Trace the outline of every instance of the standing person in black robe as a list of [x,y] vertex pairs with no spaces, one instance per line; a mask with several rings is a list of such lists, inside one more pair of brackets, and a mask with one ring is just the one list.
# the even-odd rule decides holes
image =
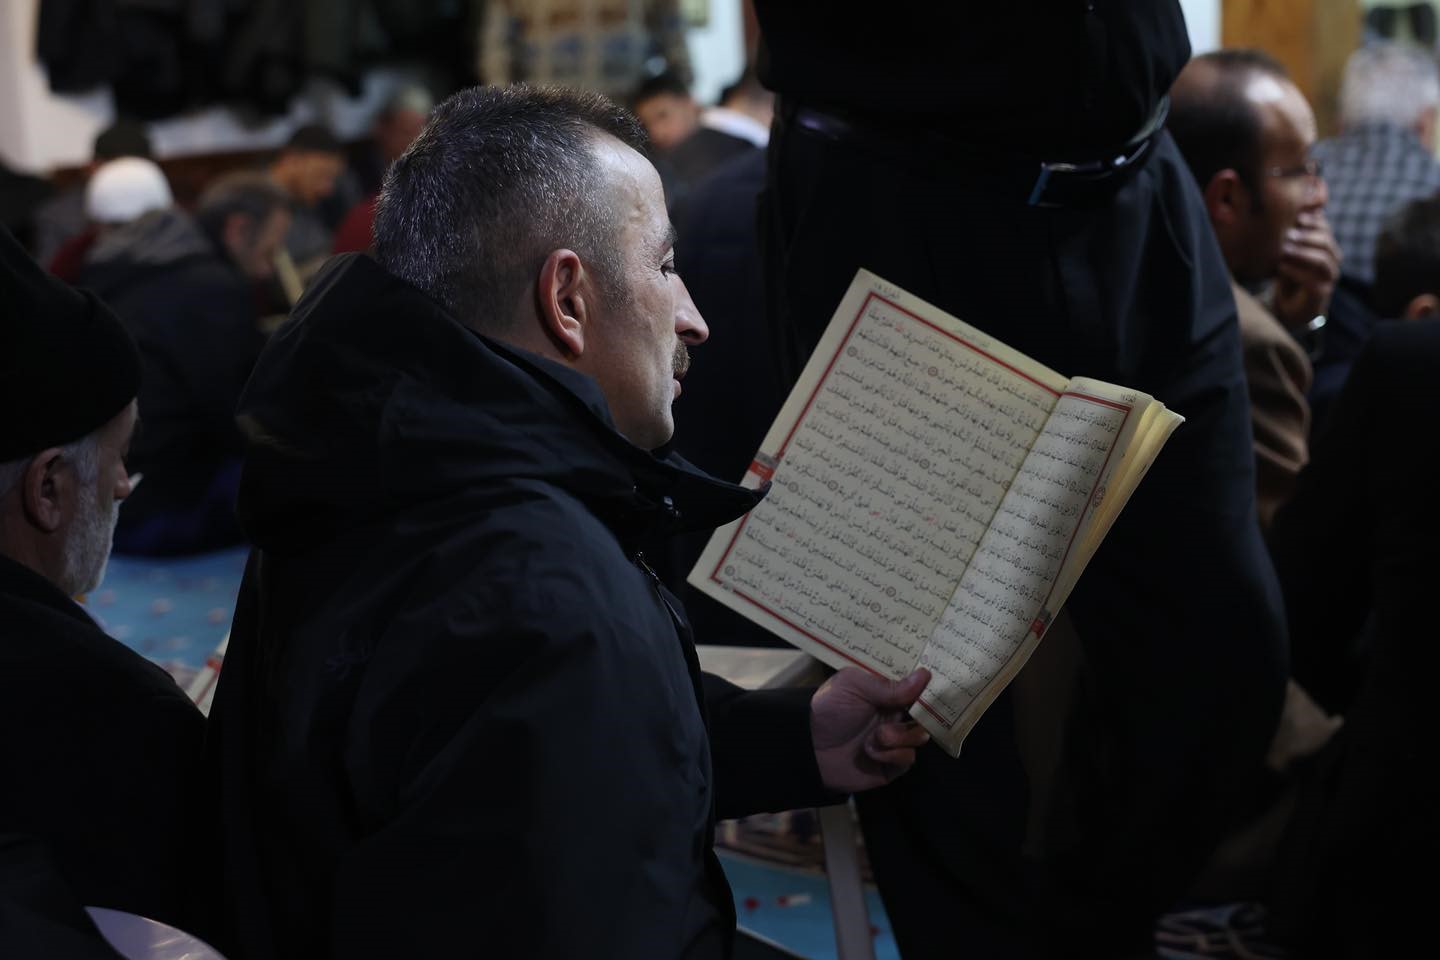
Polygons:
[[1257,776],[1280,710],[1286,674],[1282,607],[1257,527],[1246,388],[1228,276],[1192,179],[1163,127],[1168,87],[1190,54],[1185,25],[1176,0],[975,5],[899,2],[867,15],[818,14],[804,5],[755,0],[762,35],[761,78],[779,96],[763,215],[774,348],[792,383],[858,268],[865,267],[1065,374],[1093,377],[1147,391],[1186,418],[1092,561],[1066,607],[1080,639],[1074,673],[1050,678],[1041,713],[1015,708],[1058,647],[1054,636],[973,730],[958,761],[925,749],[911,775],[860,800],[863,827],[882,895],[906,960],[953,955],[958,946],[985,958],[1149,954],[1154,918],[1181,894]]

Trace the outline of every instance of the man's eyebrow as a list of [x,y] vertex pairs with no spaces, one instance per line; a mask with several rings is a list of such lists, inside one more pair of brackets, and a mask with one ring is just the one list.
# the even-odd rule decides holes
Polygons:
[[673,248],[678,241],[678,233],[673,223],[667,221],[666,230],[660,248],[662,254]]

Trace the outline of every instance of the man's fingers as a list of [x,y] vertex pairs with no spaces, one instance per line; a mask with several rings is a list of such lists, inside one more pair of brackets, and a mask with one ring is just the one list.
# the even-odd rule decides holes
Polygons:
[[897,748],[917,748],[929,741],[929,732],[917,723],[908,720],[883,723],[877,727],[872,737],[872,743],[877,749],[886,750]]
[[1338,259],[1329,251],[1311,247],[1303,247],[1287,244],[1282,250],[1282,256],[1277,268],[1278,272],[1285,273],[1298,280],[1313,278],[1332,281],[1338,277],[1339,271]]
[[1296,250],[1316,251],[1326,258],[1337,263],[1341,259],[1342,253],[1333,235],[1327,230],[1314,230],[1300,228],[1287,231],[1284,241],[1285,251]]
[[903,747],[886,750],[881,750],[867,747],[866,753],[869,760],[884,770],[888,780],[892,780],[901,775],[914,765],[917,756],[915,747]]

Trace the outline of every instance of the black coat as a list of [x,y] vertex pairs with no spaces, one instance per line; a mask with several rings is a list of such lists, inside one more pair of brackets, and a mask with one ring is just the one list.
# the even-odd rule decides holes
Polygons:
[[479,337],[363,256],[332,260],[262,357],[239,408],[251,436],[241,489],[240,518],[254,543],[212,717],[227,879],[227,943],[243,955],[375,957],[469,955],[626,958],[717,957],[726,954],[735,921],[728,888],[711,850],[713,818],[813,802],[822,796],[809,735],[808,691],[752,694],[702,678],[678,602],[661,589],[638,552],[648,537],[678,525],[715,526],[753,506],[756,495],[634,448],[615,431],[595,383],[558,365]]
[[[841,111],[937,149],[958,142],[1003,156],[1078,160],[1125,142],[1141,128],[1190,56],[1189,40],[1178,0],[1015,0],[1005,3],[936,3],[925,0],[891,0],[879,16],[815,16],[809,5],[777,0],[755,0],[762,41],[757,69],[762,82],[785,101]],[[968,177],[951,162],[950,176],[958,183]]]
[[240,531],[234,516],[234,477],[243,445],[234,423],[234,406],[265,340],[259,330],[252,291],[248,280],[187,215],[171,210],[154,212],[101,238],[90,252],[78,284],[90,288],[115,310],[140,347],[145,370],[138,404],[141,422],[126,462],[132,470],[146,474],[146,480],[125,503],[116,537],[117,551],[140,553],[182,553],[214,549],[240,542]]
[[80,904],[116,908],[191,929],[195,855],[200,840],[190,801],[198,778],[204,718],[166,672],[102,632],[83,610],[45,578],[0,555],[0,790],[0,833],[29,836],[43,843],[58,874]]
[[[700,127],[665,154],[660,168],[666,182],[667,204],[674,213],[677,221],[682,219],[682,212],[689,203],[692,193],[699,184],[726,164],[748,154],[763,155],[764,151],[749,140],[712,128]],[[753,204],[751,222],[753,227]]]
[[1345,713],[1345,723],[1303,782],[1281,876],[1279,909],[1295,939],[1295,956],[1400,957],[1427,932],[1434,883],[1414,880],[1416,868],[1440,857],[1440,831],[1434,822],[1440,795],[1433,769],[1438,724],[1433,688],[1440,657],[1428,597],[1440,575],[1434,548],[1440,537],[1440,513],[1431,504],[1440,452],[1433,433],[1434,382],[1440,371],[1440,321],[1381,324],[1363,350],[1290,501],[1277,514],[1270,543],[1288,607],[1295,677],[1326,706]]

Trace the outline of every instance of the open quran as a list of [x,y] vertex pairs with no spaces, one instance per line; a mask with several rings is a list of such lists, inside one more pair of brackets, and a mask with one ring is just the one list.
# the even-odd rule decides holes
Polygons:
[[742,482],[751,487],[771,482],[769,495],[745,517],[716,531],[689,578],[690,584],[831,666],[857,665],[896,680],[922,665],[933,678],[912,712],[946,751],[958,756],[965,735],[1030,656],[1114,521],[1181,418],[1144,393],[1091,379],[1064,377],[867,271],[860,270]]

